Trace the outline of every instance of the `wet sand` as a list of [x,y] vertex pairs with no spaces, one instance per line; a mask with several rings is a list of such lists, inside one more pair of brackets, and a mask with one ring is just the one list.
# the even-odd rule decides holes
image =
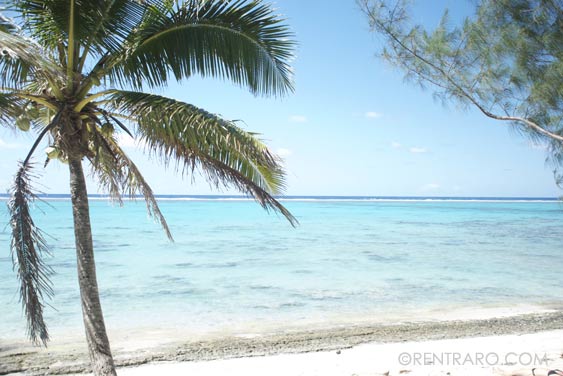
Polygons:
[[[120,338],[112,337],[112,346],[117,366],[132,366],[155,362],[171,361],[175,362],[200,361],[314,352],[343,350],[367,343],[388,343],[415,342],[472,337],[484,337],[544,332],[563,329],[563,311],[546,313],[528,314],[506,317],[472,320],[458,320],[404,323],[391,325],[377,324],[367,324],[342,326],[309,330],[288,330],[268,333],[241,335],[217,335],[207,338],[185,338],[179,333],[165,333],[156,332],[148,336],[134,333]],[[61,341],[46,349],[29,346],[24,343],[8,343],[0,339],[0,374],[22,373],[28,375],[61,374],[83,373],[89,371],[88,360],[84,339],[78,337],[64,341]]]
[[191,375],[206,376],[226,375],[233,376],[323,376],[548,376],[553,369],[563,369],[562,346],[563,330],[556,330],[529,334],[511,335],[390,343],[371,343],[358,345],[348,349],[291,354],[285,354],[204,361],[182,362],[156,362],[138,366],[118,368],[119,376],[151,376],[156,375],[179,376]]

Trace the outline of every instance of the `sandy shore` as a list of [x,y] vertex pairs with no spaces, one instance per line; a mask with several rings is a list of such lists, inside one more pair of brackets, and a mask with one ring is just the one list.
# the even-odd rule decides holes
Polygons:
[[[283,375],[350,374],[375,375],[404,370],[427,372],[430,368],[406,364],[401,368],[397,355],[403,352],[411,353],[413,358],[424,349],[434,352],[444,349],[455,348],[466,353],[482,348],[498,354],[512,352],[547,353],[557,367],[562,367],[559,357],[563,351],[563,311],[553,312],[461,321],[457,320],[407,323],[388,325],[383,324],[344,326],[310,330],[288,330],[281,332],[241,335],[217,335],[212,337],[187,339],[180,333],[168,333],[157,331],[149,335],[139,335],[135,333],[117,338],[111,335],[114,355],[118,366],[122,367],[155,363],[137,368],[123,368],[120,373],[124,375],[167,374],[222,374],[221,367],[226,367],[251,376],[256,368],[264,372],[264,367]],[[0,374],[23,374],[30,375],[83,373],[88,371],[88,359],[83,338],[59,342],[45,350],[20,343],[6,343],[0,340]],[[494,367],[487,367],[489,374]]]
[[495,336],[415,342],[389,343],[385,344],[373,343],[358,345],[348,349],[297,354],[285,354],[210,361],[178,362],[161,362],[119,369],[120,376],[178,375],[194,375],[203,376],[220,375],[243,376],[261,376],[265,374],[273,376],[309,375],[328,376],[342,376],[449,375],[477,375],[546,376],[551,369],[563,369],[563,330],[557,330],[532,334]]

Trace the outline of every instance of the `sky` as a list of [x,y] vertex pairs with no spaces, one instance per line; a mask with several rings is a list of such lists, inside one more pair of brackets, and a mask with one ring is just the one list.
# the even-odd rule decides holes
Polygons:
[[[258,134],[283,159],[288,173],[286,195],[442,196],[554,197],[562,194],[556,186],[550,167],[545,164],[545,150],[510,130],[507,124],[488,119],[475,110],[462,110],[453,104],[446,106],[434,100],[432,94],[404,81],[402,72],[377,57],[383,41],[370,32],[367,20],[353,0],[278,0],[273,3],[278,13],[285,17],[298,42],[293,66],[295,73],[295,92],[282,98],[255,97],[244,89],[222,80],[194,78],[177,83],[155,93],[182,100],[232,120],[242,119],[241,127]],[[121,137],[122,144],[141,170],[156,194],[236,194],[235,190],[211,188],[202,178],[183,177],[173,169],[166,170],[158,161],[150,160],[130,137]],[[0,127],[0,192],[6,192],[10,187],[17,161],[24,158],[34,139],[32,134],[16,134]],[[454,0],[418,0],[413,11],[414,21],[430,28],[436,26],[444,9],[449,8],[453,24],[474,12],[474,2]],[[39,189],[47,193],[68,193],[68,166],[55,162],[43,169],[38,163]],[[89,193],[100,193],[94,181],[88,180]],[[39,151],[38,162],[44,162],[44,155]]]

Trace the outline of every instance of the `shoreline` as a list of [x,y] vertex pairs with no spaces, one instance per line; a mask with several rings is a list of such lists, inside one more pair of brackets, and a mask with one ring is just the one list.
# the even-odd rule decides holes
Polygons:
[[205,361],[181,362],[157,362],[138,366],[117,368],[120,376],[148,376],[157,375],[180,376],[188,375],[211,376],[227,374],[233,376],[263,376],[265,369],[270,376],[321,376],[509,376],[548,376],[553,369],[563,369],[563,330],[555,330],[528,334],[433,340],[414,342],[382,343],[368,343],[337,351],[323,351],[293,354],[284,354]]
[[[451,339],[511,335],[518,335],[559,330],[563,329],[563,310],[554,312],[526,314],[504,317],[470,320],[427,321],[396,324],[365,324],[310,330],[297,330],[257,335],[232,335],[208,339],[189,340],[176,338],[165,343],[150,341],[145,341],[141,338],[112,340],[112,346],[117,367],[134,366],[154,362],[181,362],[268,356],[282,354],[294,354],[349,349],[356,346],[369,343],[389,343],[416,342]],[[80,341],[54,345],[46,349],[18,344],[10,345],[0,342],[0,375],[23,372],[27,375],[84,373],[89,369],[85,343],[84,338]]]

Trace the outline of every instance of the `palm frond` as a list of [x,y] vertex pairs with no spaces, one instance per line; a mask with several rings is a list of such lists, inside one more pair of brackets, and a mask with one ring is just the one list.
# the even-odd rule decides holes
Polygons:
[[20,31],[20,29],[15,23],[15,22],[8,17],[3,14],[0,14],[0,31],[3,32],[10,34],[14,34]]
[[13,0],[14,9],[21,14],[23,21],[23,29],[35,40],[43,46],[50,49],[55,49],[58,43],[67,39],[65,35],[68,30],[69,12],[69,2],[61,0],[46,1],[44,0]]
[[153,0],[137,1],[127,0],[102,0],[104,1],[89,2],[88,7],[92,8],[90,16],[82,24],[87,37],[83,39],[85,47],[92,48],[100,55],[107,52],[118,51],[126,40],[140,24],[148,8],[160,2]]
[[13,94],[9,93],[0,93],[0,126],[3,126],[13,128],[15,127],[15,122],[17,117],[22,115],[25,105],[26,101]]
[[292,82],[292,73],[289,63],[292,57],[295,44],[292,40],[293,36],[280,18],[274,15],[270,6],[258,1],[232,0],[188,0],[175,7],[171,1],[169,6],[162,5],[150,7],[138,29],[127,41],[122,51],[111,56],[105,64],[105,72],[112,82],[118,83],[124,87],[132,86],[139,90],[146,82],[152,87],[165,85],[172,77],[177,80],[190,77],[196,74],[212,77],[226,78],[239,85],[248,87],[254,94],[269,94],[282,95],[293,89]]
[[[246,175],[244,170],[239,170],[220,160],[218,160],[208,155],[194,153],[190,153],[184,156],[184,162],[187,166],[191,166],[192,169],[199,164],[202,170],[209,180],[217,186],[231,184],[239,191],[254,198],[266,211],[273,210],[282,214],[290,223],[294,227],[298,225],[298,221],[271,193],[266,190],[250,176]],[[162,144],[161,148],[167,147]]]
[[50,252],[41,230],[37,228],[31,216],[29,203],[37,199],[30,185],[33,177],[30,173],[31,164],[22,164],[15,178],[15,182],[11,192],[11,198],[8,204],[10,215],[10,223],[12,230],[11,250],[13,262],[20,281],[20,297],[27,321],[29,336],[34,343],[42,342],[45,346],[49,338],[47,328],[43,318],[44,301],[53,295],[53,290],[49,278],[53,271],[43,260],[43,255]]
[[[113,49],[121,45],[124,40],[140,22],[147,7],[157,1],[149,0],[140,1],[130,0],[74,0],[75,12],[75,30],[76,38],[83,43],[89,42],[93,44],[93,48],[99,52]],[[14,0],[16,10],[20,11],[24,19],[24,28],[29,31],[31,35],[43,45],[55,48],[57,43],[67,39],[68,35],[70,15],[69,0]]]
[[210,183],[216,186],[226,186],[233,185],[240,191],[253,197],[266,209],[272,209],[281,213],[294,225],[298,222],[273,196],[282,193],[285,187],[285,175],[280,162],[258,138],[236,126],[233,122],[225,120],[192,105],[156,95],[132,92],[118,91],[111,96],[114,110],[128,114],[135,119],[138,134],[145,143],[149,153],[162,159],[166,165],[173,161],[187,174],[200,167]]
[[130,198],[134,198],[138,192],[144,197],[149,215],[157,220],[162,226],[168,238],[173,241],[171,232],[154,196],[153,191],[140,172],[137,167],[119,146],[112,135],[105,135],[99,128],[94,128],[92,144],[95,149],[89,158],[94,173],[97,177],[100,185],[103,189],[107,190],[113,200],[122,203],[122,193]]
[[59,76],[59,71],[56,65],[49,59],[45,56],[48,56],[38,45],[29,39],[2,31],[0,31],[0,83],[1,87],[20,88],[29,82],[31,78],[35,79],[47,76],[55,81]]

